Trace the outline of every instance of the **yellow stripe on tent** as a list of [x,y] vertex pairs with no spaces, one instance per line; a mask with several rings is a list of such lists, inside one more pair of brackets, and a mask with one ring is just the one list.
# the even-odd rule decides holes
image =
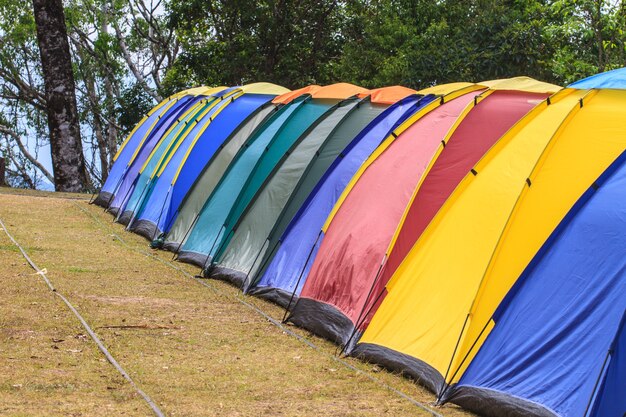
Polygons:
[[[230,92],[221,97],[218,101],[203,113],[201,117],[197,118],[195,124],[199,123],[212,108],[218,105],[222,104],[204,125],[193,139],[189,147],[188,147],[182,160],[178,167],[177,172],[178,173],[184,164],[193,148],[201,135],[218,115],[231,103],[233,99],[238,97],[244,94],[238,89]],[[179,147],[183,140],[179,140],[174,150],[170,153],[168,158],[164,165],[160,168],[157,174],[159,177]],[[185,134],[185,138],[191,133],[191,129]],[[176,175],[172,184],[175,182]]]
[[493,90],[514,90],[535,93],[543,93],[552,94],[560,91],[563,87],[556,85],[539,81],[529,77],[521,76],[505,79],[500,79],[480,82],[479,84],[486,86]]
[[372,163],[389,147],[393,141],[412,125],[431,111],[445,103],[458,97],[478,90],[486,88],[477,84],[457,83],[453,86],[462,86],[458,90],[453,90],[446,94],[440,99],[433,100],[410,117],[394,130],[368,158],[360,167],[348,184],[335,204],[324,225],[321,231],[326,232],[337,212],[353,188],[356,183]]
[[[174,94],[168,99],[163,101],[174,100],[163,110],[162,115],[173,106],[177,101],[177,100],[186,95],[198,95],[207,94],[205,95],[215,94],[227,88],[225,87],[221,86],[212,88],[204,87],[199,87],[182,91]],[[134,152],[127,165],[130,166],[135,159],[142,147],[145,141],[154,128],[159,119],[156,119],[146,132],[139,143]],[[133,132],[139,127],[140,123],[133,130],[129,136],[128,135],[122,146],[118,151],[114,159],[116,159],[129,140]],[[147,113],[149,114],[145,117],[149,117],[156,110],[154,109]],[[159,108],[164,103],[162,102],[156,107]]]
[[188,148],[181,162],[178,167],[176,172],[171,182],[172,185],[175,184],[180,173],[192,150],[199,139],[212,122],[219,114],[223,109],[235,100],[240,97],[245,93],[241,90],[237,90],[237,94],[235,94],[231,97],[228,98],[228,102],[223,106],[217,110],[215,113],[199,132],[197,133],[192,142]]
[[203,105],[198,107],[198,109],[185,120],[184,124],[176,134],[175,138],[169,143],[155,166],[153,171],[151,174],[151,178],[161,172],[163,167],[167,165],[172,156],[184,140],[202,118],[216,106],[221,103],[223,103],[222,99],[218,97],[212,97],[208,99],[200,101]]
[[219,99],[215,99],[209,103],[205,103],[205,107],[194,115],[192,117],[193,120],[189,120],[182,130],[182,131],[178,133],[176,138],[170,144],[167,149],[163,154],[155,167],[151,177],[159,176],[165,168],[182,143],[199,122],[216,106],[223,102]]
[[175,120],[160,139],[158,144],[154,148],[144,162],[139,172],[141,175],[155,154],[160,148],[162,138],[165,138],[172,134],[178,134],[186,125],[189,120],[203,108],[207,101],[211,101],[216,100],[211,97],[210,98],[201,100],[196,103],[184,112],[179,118]]
[[430,94],[439,95],[444,95],[466,88],[478,85],[474,83],[462,82],[457,82],[455,83],[450,83],[437,85],[417,91],[418,94],[426,95]]
[[[232,97],[237,97],[242,94],[240,89],[234,89],[219,97],[215,97],[214,101],[202,111],[200,115],[195,115],[193,123],[194,126],[202,120],[209,111],[219,104],[224,103],[225,100],[229,100],[225,105],[219,108],[202,130],[202,133],[211,122],[214,117],[215,117],[229,104]],[[171,159],[184,140],[193,129],[187,129],[187,125],[182,137],[178,137],[170,146],[174,145],[174,149],[170,150],[168,149],[157,165],[152,175],[160,176]],[[188,149],[182,162],[183,164],[195,144],[198,138],[198,134]],[[167,156],[167,160],[163,161],[163,157]],[[182,163],[179,168],[182,166]]]
[[551,136],[549,132],[554,132],[584,93],[568,91],[551,98],[552,105],[540,104],[506,134],[475,166],[476,175],[469,173],[441,208],[399,267],[387,285],[388,293],[360,341],[381,345],[422,360],[437,370],[442,375],[446,375],[481,276],[491,254],[494,234],[496,239],[501,231],[497,225],[505,223],[511,206],[520,192],[512,187],[501,187],[494,192],[493,182],[508,184],[518,176],[523,183]]

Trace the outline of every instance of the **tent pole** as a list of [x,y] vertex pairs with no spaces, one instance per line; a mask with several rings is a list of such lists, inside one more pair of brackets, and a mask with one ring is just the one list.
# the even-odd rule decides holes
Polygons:
[[[614,343],[612,343],[606,354],[601,368],[599,373],[597,377],[592,391],[584,413],[583,412],[583,417],[586,417],[591,409],[594,397],[595,397],[603,375],[605,374],[605,370],[610,357],[614,354]],[[618,333],[619,335],[619,328]]]
[[[126,227],[126,230],[130,230],[130,229],[136,218],[138,209],[141,204],[142,206],[142,200],[147,189],[148,190],[149,189],[153,182],[153,181],[152,177],[147,184],[144,187],[139,197],[135,206],[132,210],[132,215]],[[119,212],[118,215],[120,214]]]
[[157,220],[155,230],[152,237],[153,242],[156,238],[157,232],[159,229],[159,225],[165,206],[167,203],[167,199],[169,195],[172,188],[171,184],[167,192],[165,197],[164,202],[160,211],[160,213]]

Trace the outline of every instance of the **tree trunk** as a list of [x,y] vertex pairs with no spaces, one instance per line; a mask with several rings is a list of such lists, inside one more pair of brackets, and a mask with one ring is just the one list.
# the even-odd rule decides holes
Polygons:
[[75,192],[87,191],[89,182],[82,148],[75,92],[75,85],[65,22],[62,0],[33,0],[34,15],[37,28],[37,37],[41,59],[47,105],[47,116],[50,138],[52,161],[54,170],[55,186],[56,191]]
[[6,186],[6,161],[4,157],[0,157],[0,186]]

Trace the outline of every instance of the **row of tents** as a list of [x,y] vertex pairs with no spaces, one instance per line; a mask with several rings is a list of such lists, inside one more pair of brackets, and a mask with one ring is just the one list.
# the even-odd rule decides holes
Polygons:
[[397,86],[370,90],[344,83],[322,86],[313,85],[293,91],[265,82],[236,87],[196,88],[172,95],[147,114],[122,144],[107,180],[95,202],[110,211],[121,224],[151,240],[151,246],[175,252],[178,260],[198,265],[206,277],[227,280],[246,292],[280,304],[287,310],[286,320],[340,344],[343,352],[405,374],[436,393],[439,405],[450,401],[485,416],[624,416],[626,409],[626,68],[593,76],[563,88],[524,77],[476,83],[443,84],[419,91]]

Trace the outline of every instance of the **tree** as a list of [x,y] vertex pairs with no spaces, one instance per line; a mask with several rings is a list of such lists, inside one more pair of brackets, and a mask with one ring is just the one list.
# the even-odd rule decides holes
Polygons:
[[87,190],[89,186],[89,181],[84,159],[76,101],[74,79],[62,1],[58,0],[33,0],[33,7],[42,66],[49,132],[54,173],[55,187],[56,191],[79,192]]

